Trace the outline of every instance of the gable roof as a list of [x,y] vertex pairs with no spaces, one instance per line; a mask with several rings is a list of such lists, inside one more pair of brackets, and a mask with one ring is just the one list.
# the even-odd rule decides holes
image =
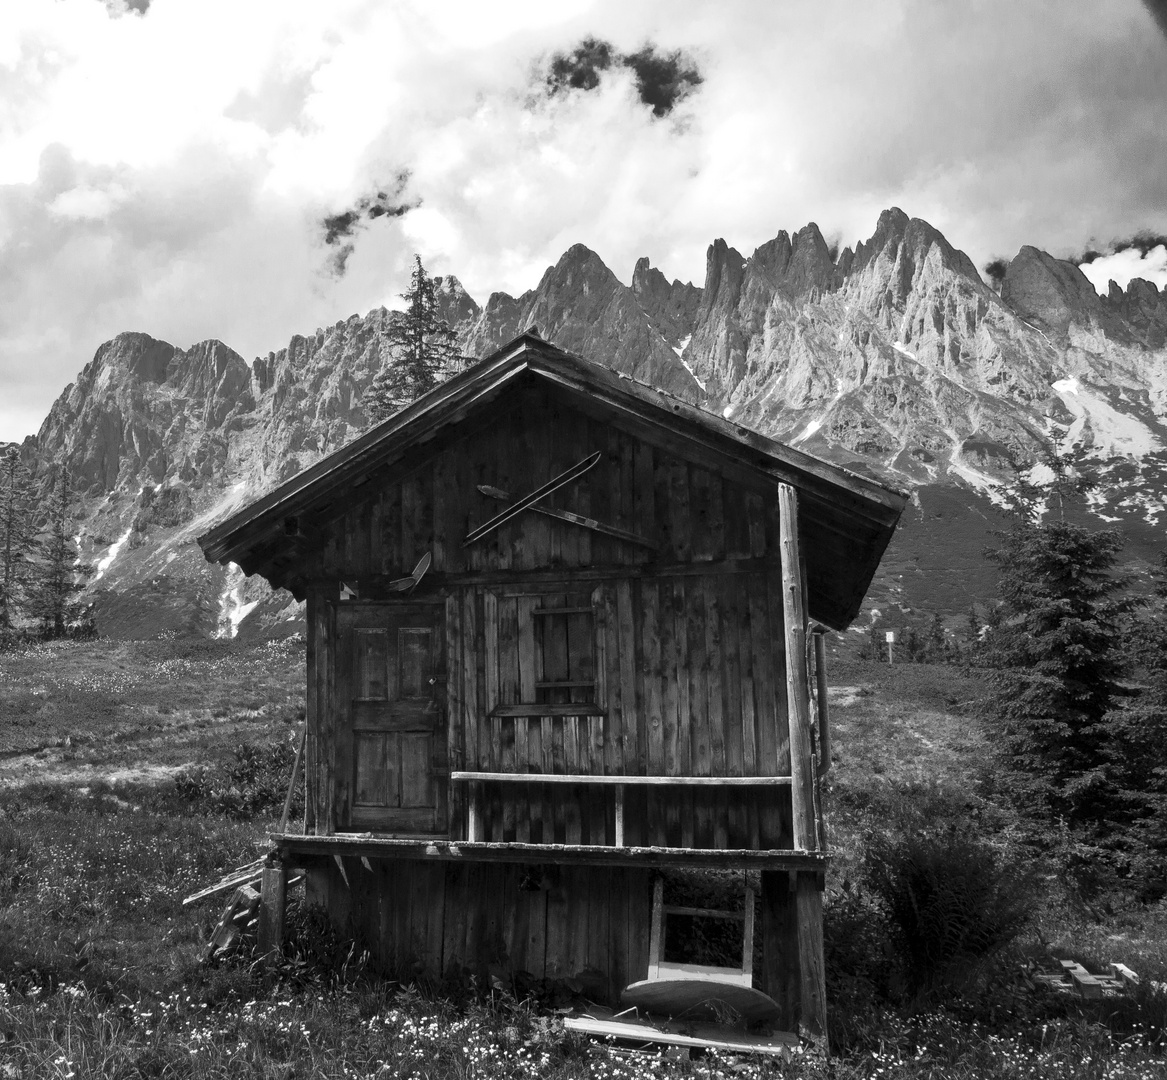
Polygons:
[[247,574],[261,573],[278,586],[295,580],[296,544],[285,535],[286,519],[344,511],[338,501],[375,471],[381,471],[475,415],[518,386],[538,381],[657,445],[720,472],[747,476],[764,487],[786,482],[798,489],[810,617],[839,629],[854,619],[908,497],[903,493],[775,441],[598,364],[555,347],[529,331],[228,518],[197,539],[209,561],[238,563]]

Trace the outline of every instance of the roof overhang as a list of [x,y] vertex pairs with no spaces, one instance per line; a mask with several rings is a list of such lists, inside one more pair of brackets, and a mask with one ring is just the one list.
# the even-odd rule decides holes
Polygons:
[[524,334],[466,371],[445,382],[398,413],[252,503],[197,539],[209,561],[238,563],[245,572],[272,575],[264,552],[287,548],[285,521],[347,509],[340,493],[352,491],[373,474],[387,472],[463,424],[518,385],[533,381],[558,390],[581,409],[607,418],[655,444],[764,489],[790,483],[798,492],[811,617],[839,630],[856,616],[863,598],[907,500],[907,495],[780,443],[602,366],[559,349],[532,334]]

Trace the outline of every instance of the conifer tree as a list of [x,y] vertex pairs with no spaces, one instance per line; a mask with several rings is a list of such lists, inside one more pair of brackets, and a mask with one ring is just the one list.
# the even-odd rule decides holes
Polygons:
[[998,735],[997,746],[1012,777],[1011,789],[1031,811],[1051,812],[1076,828],[1105,816],[1105,785],[1099,771],[1108,742],[1107,717],[1124,693],[1123,619],[1138,603],[1122,593],[1127,581],[1114,570],[1123,541],[1117,529],[1094,531],[1068,520],[1067,511],[1095,484],[1079,453],[1049,454],[1044,462],[1053,472],[1053,482],[1044,489],[1020,478],[1008,494],[1012,527],[998,534],[1000,546],[986,554],[998,565],[1001,603],[978,651],[981,664],[994,669],[995,691],[988,720]]
[[35,503],[30,477],[20,458],[18,447],[9,444],[0,456],[0,633],[12,628],[29,580],[31,554],[35,545],[34,507]]
[[443,381],[457,368],[462,359],[456,347],[456,334],[438,314],[435,281],[426,272],[419,256],[415,255],[415,267],[411,275],[411,287],[401,296],[407,303],[406,310],[391,321],[385,333],[385,339],[391,348],[390,358],[366,392],[363,405],[373,421],[379,423]]
[[34,568],[29,607],[32,615],[39,621],[42,633],[47,637],[60,637],[65,635],[81,615],[80,594],[84,589],[92,568],[80,562],[74,539],[75,522],[73,501],[66,468],[61,467],[51,479],[48,489],[47,519],[38,542],[38,557]]
[[1162,554],[1152,603],[1132,624],[1128,652],[1136,661],[1135,681],[1139,685],[1126,707],[1117,708],[1105,717],[1107,736],[1100,771],[1108,806],[1098,841],[1144,901],[1157,901],[1167,895],[1167,698],[1167,552]]

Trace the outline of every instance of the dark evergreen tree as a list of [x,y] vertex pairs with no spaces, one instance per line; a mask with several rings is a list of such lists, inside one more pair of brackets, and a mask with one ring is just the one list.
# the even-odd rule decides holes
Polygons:
[[0,633],[12,629],[29,581],[32,553],[36,542],[35,517],[35,500],[30,477],[20,458],[16,445],[8,445],[0,458]]
[[980,643],[982,624],[977,612],[975,603],[971,603],[966,617],[965,634],[965,652],[970,658],[975,652]]
[[380,422],[434,387],[457,369],[462,361],[456,345],[456,334],[438,314],[435,282],[426,272],[420,258],[415,255],[415,267],[412,273],[410,287],[401,297],[407,301],[406,311],[391,317],[384,336],[390,348],[390,358],[366,392],[364,402],[366,411],[374,422]]
[[1075,827],[1098,821],[1105,813],[1105,784],[1099,772],[1108,744],[1107,717],[1124,693],[1120,680],[1124,672],[1123,619],[1138,603],[1122,593],[1127,582],[1114,569],[1123,540],[1118,530],[1094,531],[1067,519],[1067,512],[1094,484],[1078,454],[1050,454],[1045,462],[1053,472],[1053,482],[1043,489],[1020,479],[1009,493],[1012,527],[998,534],[1000,545],[986,554],[998,565],[1001,600],[978,651],[979,662],[993,669],[995,690],[988,719],[998,735],[997,745],[1011,777],[1010,789],[1032,811],[1053,813]]
[[1167,894],[1167,552],[1163,553],[1153,601],[1132,623],[1128,653],[1135,660],[1137,689],[1127,706],[1115,709],[1105,717],[1107,736],[1099,769],[1108,805],[1106,818],[1096,836],[1109,860],[1127,878],[1143,900],[1160,900]]
[[50,482],[47,494],[47,517],[38,542],[38,550],[29,591],[29,611],[40,623],[41,632],[47,637],[60,637],[76,629],[83,616],[84,610],[80,598],[92,569],[81,562],[75,542],[75,515],[72,495],[66,468],[57,469]]

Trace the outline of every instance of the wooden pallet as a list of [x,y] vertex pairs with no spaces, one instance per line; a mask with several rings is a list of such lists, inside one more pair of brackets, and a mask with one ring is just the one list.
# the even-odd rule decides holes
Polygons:
[[1074,994],[1086,1000],[1095,1000],[1127,993],[1132,988],[1138,985],[1139,979],[1133,970],[1120,963],[1111,963],[1109,972],[1102,974],[1094,974],[1075,961],[1061,960],[1060,969],[1044,970],[1023,969],[1025,976],[1034,986],[1042,986],[1057,993]]

